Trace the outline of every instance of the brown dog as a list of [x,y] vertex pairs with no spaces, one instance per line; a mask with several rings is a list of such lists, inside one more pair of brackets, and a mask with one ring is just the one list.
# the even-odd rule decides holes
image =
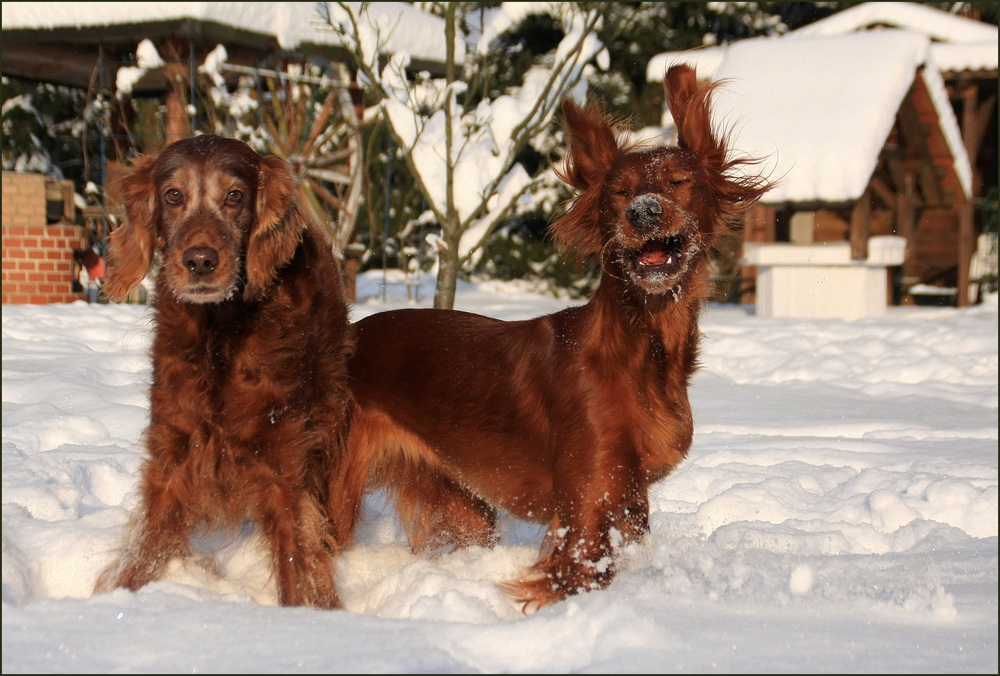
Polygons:
[[150,423],[145,435],[148,454],[142,476],[142,503],[119,561],[103,573],[95,589],[138,588],[159,577],[170,559],[191,557],[190,536],[200,529],[240,527],[247,519],[256,523],[268,543],[281,605],[340,606],[333,579],[334,540],[329,515],[332,465],[344,448],[349,409],[344,367],[351,343],[340,270],[329,239],[298,205],[296,185],[287,164],[276,156],[261,157],[243,142],[206,134],[171,144],[156,157],[139,158],[118,185],[126,210],[126,222],[112,234],[109,277],[103,291],[118,301],[140,282],[158,256],[161,264],[156,283]]
[[491,544],[495,539],[495,509],[501,508],[522,519],[550,524],[540,557],[530,573],[506,586],[528,609],[553,602],[580,591],[605,587],[615,574],[614,550],[648,531],[648,487],[665,476],[683,459],[692,441],[692,418],[687,393],[698,350],[698,315],[708,287],[709,249],[720,226],[753,204],[769,187],[763,178],[731,175],[743,162],[729,158],[725,142],[713,133],[709,119],[711,84],[698,83],[691,67],[675,66],[665,76],[667,98],[679,132],[679,146],[640,151],[618,140],[615,128],[596,107],[562,106],[571,147],[562,178],[580,192],[568,212],[552,225],[552,234],[563,248],[598,257],[603,272],[598,290],[586,305],[529,320],[506,322],[460,311],[406,310],[375,314],[356,323],[357,351],[349,363],[350,386],[357,403],[347,458],[339,479],[344,505],[336,511],[341,539],[350,540],[364,482],[390,490],[415,550],[450,544]]

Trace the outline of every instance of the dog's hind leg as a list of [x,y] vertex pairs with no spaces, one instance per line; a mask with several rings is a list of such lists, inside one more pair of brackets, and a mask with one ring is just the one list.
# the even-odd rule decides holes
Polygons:
[[416,552],[432,552],[442,547],[460,548],[468,546],[492,547],[498,540],[496,510],[483,500],[443,473],[439,468],[420,462],[413,464],[406,462],[382,468],[391,477],[384,483],[396,502],[397,513],[408,536],[411,549]]
[[446,473],[436,461],[437,457],[419,438],[397,425],[385,413],[361,408],[352,419],[347,457],[330,488],[331,499],[342,506],[331,510],[332,519],[345,525],[338,527],[338,542],[344,544],[350,539],[360,506],[360,483],[372,488],[384,487],[395,500],[397,512],[413,551],[432,551],[441,547],[492,546],[497,542],[496,510]]

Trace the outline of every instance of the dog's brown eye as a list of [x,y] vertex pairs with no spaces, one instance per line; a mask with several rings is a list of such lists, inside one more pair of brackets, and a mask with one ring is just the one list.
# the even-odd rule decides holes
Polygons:
[[178,205],[182,204],[183,200],[183,194],[179,190],[175,189],[168,189],[164,194],[164,198],[167,203],[173,205]]
[[227,195],[225,202],[226,205],[231,207],[236,206],[240,204],[243,198],[243,193],[238,190],[231,190]]
[[673,186],[678,186],[690,182],[690,178],[679,178],[670,180],[670,184]]

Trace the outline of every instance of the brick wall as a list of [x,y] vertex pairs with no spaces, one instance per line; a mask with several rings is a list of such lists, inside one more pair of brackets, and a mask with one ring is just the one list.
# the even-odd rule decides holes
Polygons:
[[41,304],[70,302],[85,299],[84,292],[73,293],[74,269],[73,251],[87,246],[84,227],[69,223],[46,224],[46,191],[48,178],[43,175],[2,172],[2,304]]

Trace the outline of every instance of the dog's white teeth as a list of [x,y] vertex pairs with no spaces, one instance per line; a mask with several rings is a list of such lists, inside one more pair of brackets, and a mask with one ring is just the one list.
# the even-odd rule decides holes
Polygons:
[[673,262],[673,257],[671,256],[669,256],[666,261],[667,264],[672,264]]

